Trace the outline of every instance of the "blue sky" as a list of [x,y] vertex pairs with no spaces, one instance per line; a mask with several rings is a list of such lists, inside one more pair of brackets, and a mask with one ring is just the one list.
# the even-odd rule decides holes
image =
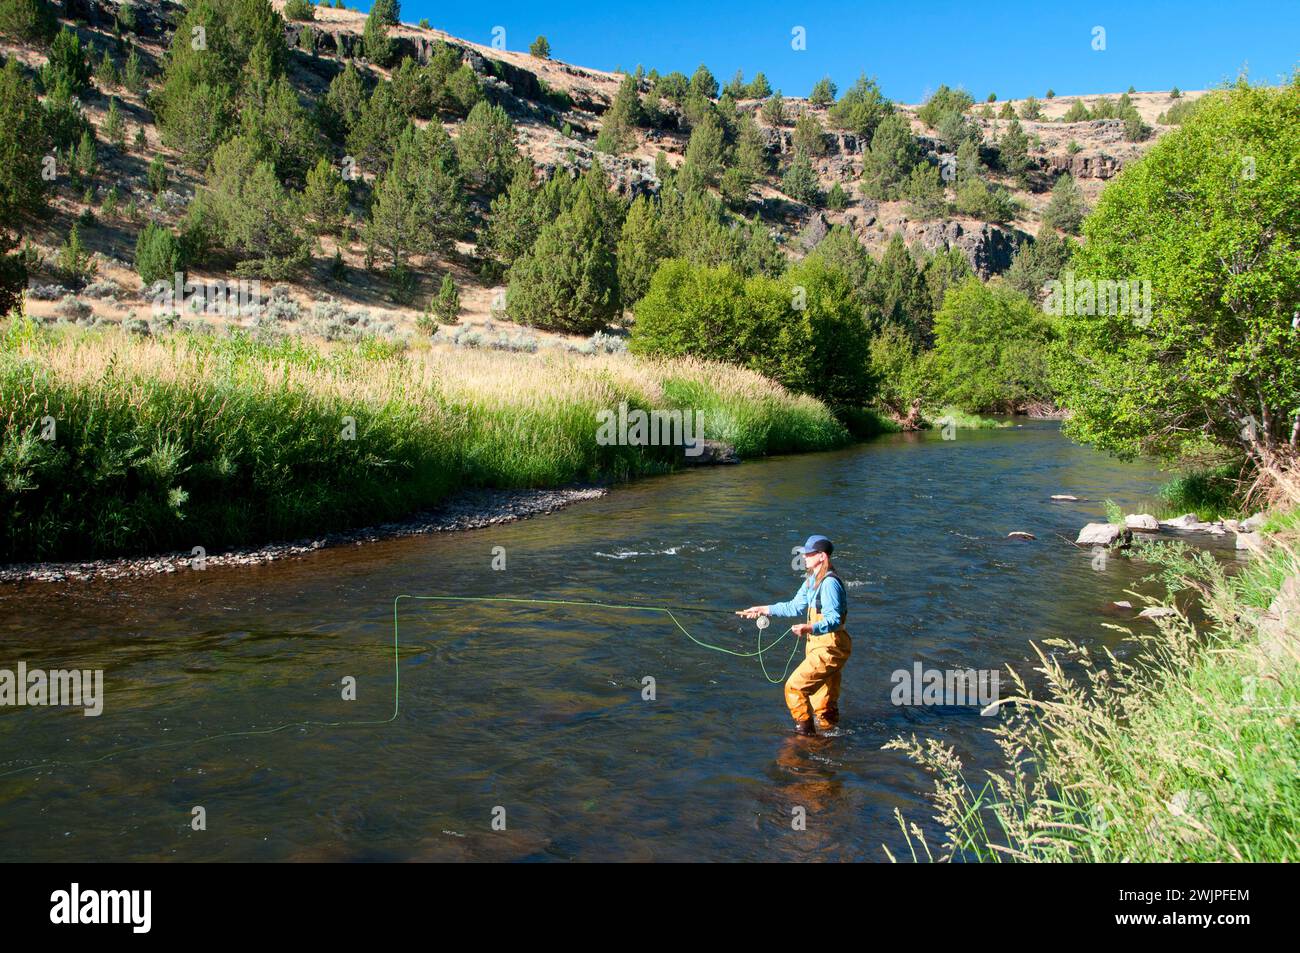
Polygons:
[[[1295,0],[1098,0],[1067,4],[1052,0],[977,3],[946,0],[859,0],[820,0],[816,3],[661,0],[652,3],[497,0],[483,5],[451,5],[424,0],[402,0],[402,20],[413,23],[426,16],[434,27],[489,45],[494,25],[505,27],[507,48],[524,51],[539,32],[547,36],[555,58],[597,68],[680,70],[688,75],[703,61],[723,83],[742,67],[748,77],[760,69],[787,95],[805,95],[818,77],[827,74],[844,90],[862,71],[878,79],[886,96],[915,103],[940,83],[964,86],[980,101],[991,91],[1006,99],[1043,94],[1050,87],[1060,95],[1138,90],[1197,89],[1233,79],[1245,65],[1254,81],[1276,82],[1300,64],[1300,3]],[[807,50],[791,49],[791,30],[797,25],[806,28]],[[1093,50],[1093,28],[1105,28],[1105,50]]]

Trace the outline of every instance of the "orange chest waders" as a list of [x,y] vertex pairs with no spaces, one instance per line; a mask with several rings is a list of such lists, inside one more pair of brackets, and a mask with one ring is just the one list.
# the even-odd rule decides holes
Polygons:
[[[805,658],[785,682],[785,699],[790,712],[796,723],[806,722],[815,715],[817,727],[824,730],[836,726],[839,718],[838,702],[842,671],[852,649],[851,639],[842,622],[839,627],[822,635],[809,634],[806,638]],[[809,601],[806,621],[812,625],[822,620],[820,591],[827,577],[840,578],[831,571],[823,577]]]

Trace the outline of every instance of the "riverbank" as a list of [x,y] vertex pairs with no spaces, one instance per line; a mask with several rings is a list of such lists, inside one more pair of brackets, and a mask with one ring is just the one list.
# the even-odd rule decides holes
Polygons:
[[[228,553],[234,560],[277,549],[277,542],[351,533],[382,538],[386,526],[428,523],[416,516],[465,491],[511,491],[606,484],[669,471],[690,462],[681,444],[695,438],[724,443],[742,457],[832,449],[853,438],[824,405],[741,368],[693,360],[647,361],[623,355],[523,354],[423,344],[408,348],[371,340],[341,344],[249,335],[138,337],[116,330],[41,329],[30,323],[12,321],[0,339],[0,505],[9,515],[0,538],[0,562],[27,564],[25,579],[45,570],[33,563],[101,563],[169,552]],[[676,419],[675,441],[633,431],[601,432],[602,417],[639,411]],[[472,519],[492,519],[520,498],[491,499]]]
[[251,566],[303,555],[336,546],[359,545],[410,536],[478,529],[552,513],[576,503],[599,498],[608,493],[608,488],[595,486],[529,490],[476,490],[456,494],[431,511],[414,515],[408,519],[345,532],[328,533],[318,538],[269,544],[198,557],[193,551],[141,557],[104,559],[84,562],[14,564],[0,568],[0,583],[81,581],[138,578],[227,566]]
[[[933,800],[947,839],[937,847],[915,839],[904,825],[905,848],[915,858],[979,860],[1161,862],[1300,860],[1300,535],[1300,481],[1279,476],[1290,503],[1269,513],[1262,529],[1263,543],[1248,567],[1230,575],[1212,556],[1178,543],[1144,546],[1141,559],[1156,566],[1168,593],[1154,634],[1123,629],[1139,651],[1096,657],[1073,640],[1049,639],[1036,649],[1048,691],[1035,699],[1018,675],[994,733],[1007,761],[983,783],[967,777],[954,749],[937,741],[899,737],[886,747],[902,750],[934,775]],[[1191,621],[1173,597],[1190,589],[1206,621]]]

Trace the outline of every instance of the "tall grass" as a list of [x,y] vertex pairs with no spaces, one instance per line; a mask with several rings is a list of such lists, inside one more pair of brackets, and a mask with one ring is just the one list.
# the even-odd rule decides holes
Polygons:
[[825,406],[739,368],[694,361],[647,363],[622,355],[583,357],[556,352],[528,355],[437,347],[414,351],[377,341],[333,345],[286,338],[267,342],[248,335],[138,338],[113,330],[42,329],[15,320],[0,335],[0,561],[79,558],[251,544],[397,519],[435,503],[459,487],[543,487],[579,481],[620,480],[673,467],[681,451],[662,447],[600,446],[596,414],[626,401],[633,409],[702,409],[706,436],[728,440],[745,455],[830,448],[849,439]]
[[[904,751],[933,774],[936,817],[946,833],[943,844],[930,847],[919,827],[900,819],[907,852],[936,859],[1047,861],[1300,861],[1300,555],[1295,531],[1300,519],[1292,509],[1271,519],[1271,547],[1241,572],[1229,575],[1212,556],[1179,544],[1144,548],[1143,558],[1158,560],[1170,589],[1193,588],[1207,619],[1199,626],[1181,613],[1158,621],[1155,635],[1126,632],[1141,648],[1132,662],[1065,640],[1045,640],[1051,651],[1035,646],[1047,689],[1037,698],[1014,672],[1016,694],[994,733],[1004,761],[983,783],[968,777],[954,749],[937,741],[898,738],[886,746]],[[1300,487],[1290,482],[1292,506],[1300,505]],[[1286,602],[1277,617],[1268,611],[1275,602]]]

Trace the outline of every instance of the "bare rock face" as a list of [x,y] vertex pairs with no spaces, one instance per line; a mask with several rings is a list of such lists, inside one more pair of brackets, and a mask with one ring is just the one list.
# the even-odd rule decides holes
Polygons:
[[923,247],[930,251],[959,248],[966,257],[973,271],[985,280],[1008,269],[1016,252],[1022,243],[1032,239],[1023,232],[983,222],[978,228],[970,228],[957,221],[945,221],[926,224],[920,228],[918,237]]
[[830,227],[829,223],[824,213],[816,212],[800,235],[800,241],[805,249],[810,251],[818,245],[828,234]]
[[1039,160],[1040,167],[1055,176],[1066,173],[1076,179],[1097,179],[1106,180],[1117,174],[1121,166],[1120,160],[1112,156],[1100,153],[1090,154],[1079,153],[1072,155],[1067,153],[1050,155]]
[[1142,532],[1159,532],[1160,527],[1158,522],[1154,516],[1147,514],[1130,514],[1125,517],[1126,526],[1132,530]]

